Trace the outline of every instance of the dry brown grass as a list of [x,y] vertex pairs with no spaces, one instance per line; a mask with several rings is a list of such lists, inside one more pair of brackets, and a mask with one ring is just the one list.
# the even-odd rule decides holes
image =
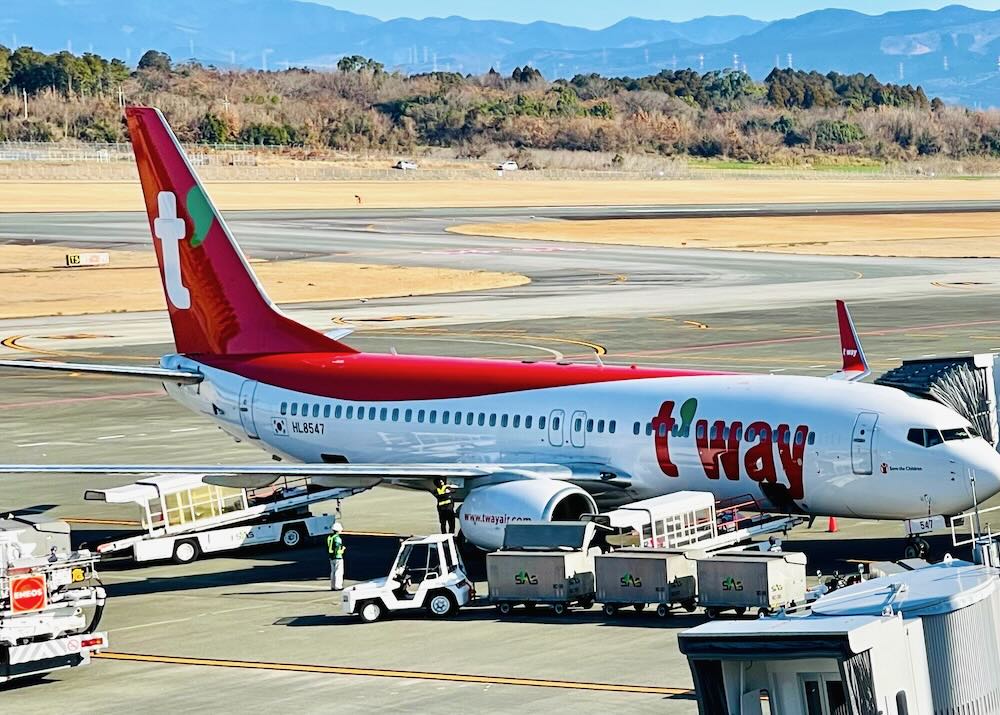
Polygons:
[[448,229],[454,233],[528,239],[650,246],[785,252],[805,254],[934,257],[1000,257],[1000,216],[994,213],[959,214],[787,217],[578,221],[540,221],[529,223],[490,224],[469,224]]
[[[828,179],[802,180],[780,179],[633,180],[611,181],[579,180],[555,181],[497,178],[488,180],[454,181],[419,180],[367,182],[213,182],[206,185],[216,205],[223,210],[264,209],[339,209],[360,207],[355,196],[361,196],[361,208],[467,207],[677,204],[871,201],[993,200],[1000,195],[1000,179],[970,181],[949,179],[921,180]],[[8,182],[0,182],[0,212],[105,211],[139,211],[144,207],[138,182]]]
[[[112,312],[162,310],[165,306],[160,280],[152,252],[111,251],[111,267],[63,269],[65,253],[78,250],[49,246],[1,245],[0,250],[0,292],[5,298],[0,309],[0,319],[52,315],[98,314]],[[255,262],[254,269],[271,298],[277,303],[289,303],[432,294],[523,285],[529,280],[521,275],[496,272],[303,261]]]

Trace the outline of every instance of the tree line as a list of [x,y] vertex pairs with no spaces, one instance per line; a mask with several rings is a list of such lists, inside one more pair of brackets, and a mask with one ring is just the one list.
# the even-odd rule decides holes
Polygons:
[[[358,54],[340,59],[335,72],[293,68],[273,72],[221,70],[192,63],[174,64],[166,54],[150,50],[133,70],[117,59],[106,59],[94,54],[42,53],[26,46],[13,50],[0,46],[0,140],[37,140],[123,141],[126,137],[118,99],[161,107],[184,142],[243,143],[331,150],[400,153],[431,146],[450,148],[459,157],[479,157],[496,148],[514,151],[543,150],[729,158],[755,162],[785,162],[819,154],[854,156],[888,161],[923,156],[1000,156],[1000,119],[993,113],[946,106],[938,99],[929,99],[920,87],[880,82],[875,76],[774,69],[762,82],[735,70],[666,70],[644,77],[605,77],[594,73],[550,81],[531,66],[476,76],[448,72],[402,75]],[[28,118],[24,118],[24,95],[28,97]]]

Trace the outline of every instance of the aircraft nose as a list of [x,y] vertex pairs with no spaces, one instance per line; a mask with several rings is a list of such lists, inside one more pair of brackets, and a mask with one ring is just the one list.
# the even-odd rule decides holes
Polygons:
[[[969,471],[966,476],[966,480],[970,471],[975,477],[975,498],[980,503],[1000,493],[1000,453],[984,440],[977,440],[965,446],[969,449],[963,450],[962,460]],[[971,491],[971,485],[966,485]]]

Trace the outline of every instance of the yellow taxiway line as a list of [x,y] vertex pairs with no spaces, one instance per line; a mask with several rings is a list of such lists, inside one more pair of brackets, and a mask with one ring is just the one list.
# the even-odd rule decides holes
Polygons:
[[171,665],[178,665],[325,674],[407,679],[495,685],[505,685],[669,696],[694,696],[691,689],[652,686],[496,676],[333,666],[220,659],[197,658],[113,652],[104,652],[93,656],[99,659]]

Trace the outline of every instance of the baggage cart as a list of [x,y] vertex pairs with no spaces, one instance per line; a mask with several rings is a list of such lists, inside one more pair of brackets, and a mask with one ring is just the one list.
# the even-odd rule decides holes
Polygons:
[[556,615],[563,615],[574,603],[586,609],[593,606],[595,594],[594,569],[594,550],[590,547],[596,528],[592,522],[549,522],[539,523],[508,525],[505,531],[504,549],[487,555],[487,573],[490,602],[495,604],[500,614],[506,617],[517,604],[532,610],[538,604],[551,605]]
[[689,613],[695,609],[697,594],[697,560],[704,552],[680,549],[649,550],[643,549],[624,549],[595,557],[596,601],[602,604],[605,615],[614,616],[619,609],[630,606],[637,611],[643,611],[648,604],[654,606],[659,617],[668,616],[674,606],[683,606]]
[[758,615],[768,615],[784,607],[804,603],[806,598],[806,555],[793,552],[725,551],[697,561],[698,603],[705,608],[709,618],[717,618],[723,611],[732,610],[742,616],[748,609],[757,609]]

